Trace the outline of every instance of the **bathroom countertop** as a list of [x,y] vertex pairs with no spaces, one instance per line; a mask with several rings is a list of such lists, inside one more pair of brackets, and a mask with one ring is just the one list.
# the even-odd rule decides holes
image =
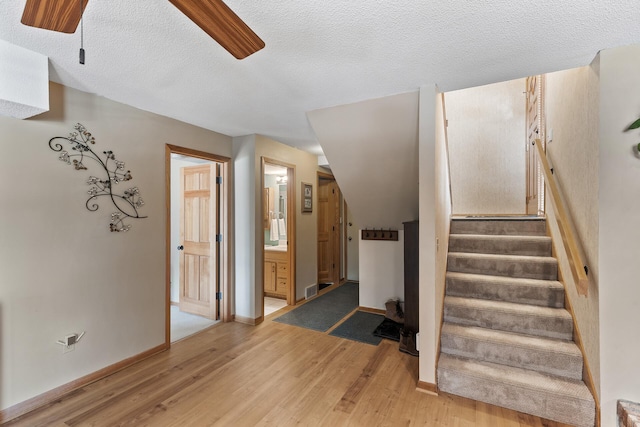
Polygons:
[[276,245],[278,246],[265,245],[264,248],[265,250],[269,251],[286,252],[288,247],[286,244],[284,245]]

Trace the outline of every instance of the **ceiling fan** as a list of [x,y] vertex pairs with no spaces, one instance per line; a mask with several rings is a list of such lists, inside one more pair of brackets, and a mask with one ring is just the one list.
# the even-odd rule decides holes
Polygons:
[[[242,59],[254,53],[263,48],[265,44],[225,3],[221,0],[168,0],[237,59]],[[79,23],[85,8],[89,0],[27,0],[21,21],[25,25],[66,33],[74,33]]]

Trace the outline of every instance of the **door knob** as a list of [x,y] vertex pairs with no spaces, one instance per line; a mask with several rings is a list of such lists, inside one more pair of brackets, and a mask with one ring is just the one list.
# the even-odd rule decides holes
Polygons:
[[180,245],[176,248],[179,250],[184,250],[184,246],[182,245]]

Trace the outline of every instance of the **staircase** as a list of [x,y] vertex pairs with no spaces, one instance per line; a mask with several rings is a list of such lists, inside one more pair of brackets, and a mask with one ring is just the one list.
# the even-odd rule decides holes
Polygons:
[[557,280],[557,260],[551,256],[551,238],[546,236],[546,224],[544,219],[505,217],[501,218],[456,218],[452,219],[444,307],[444,322],[441,337],[441,352],[437,369],[438,387],[442,391],[571,425],[593,427],[595,423],[595,405],[592,395],[582,380],[583,362],[581,352],[573,341],[573,319],[564,306],[564,288]]

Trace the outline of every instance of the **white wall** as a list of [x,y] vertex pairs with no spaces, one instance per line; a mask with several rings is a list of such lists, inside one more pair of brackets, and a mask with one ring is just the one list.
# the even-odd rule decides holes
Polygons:
[[420,315],[419,322],[420,342],[419,381],[432,384],[436,384],[436,360],[439,338],[439,330],[442,314],[451,212],[451,199],[448,155],[445,138],[444,114],[441,95],[435,85],[423,86],[420,91],[420,191],[419,258],[420,262],[419,277],[419,293]]
[[420,313],[419,324],[420,340],[419,381],[435,384],[436,380],[435,374],[437,343],[437,326],[440,322],[437,318],[436,289],[436,254],[435,250],[436,232],[436,149],[435,144],[436,126],[435,122],[437,89],[435,85],[428,85],[420,88],[419,127],[419,258],[420,262],[419,277],[419,295]]
[[314,111],[307,113],[310,122],[330,164],[332,172],[359,225],[363,228],[401,228],[403,222],[416,219],[418,214],[418,145],[418,92],[407,93]]
[[[256,191],[260,188],[256,184],[256,174],[255,157],[255,135],[246,136],[233,138],[234,188],[234,196],[235,216],[234,220],[235,240],[235,312],[236,316],[253,319],[260,316],[262,304],[260,304],[260,314],[256,314],[256,301],[262,301],[261,296],[256,296],[256,280],[262,280],[261,269],[256,270],[256,255],[258,251],[262,252],[263,248],[259,246],[260,239],[256,239],[256,233],[263,230],[261,223],[256,230],[256,212],[258,208],[256,200]],[[261,213],[257,216],[261,218]]]
[[552,128],[554,140],[547,145],[547,156],[552,162],[555,180],[565,197],[565,205],[575,227],[575,235],[584,252],[584,260],[589,268],[588,297],[578,296],[567,255],[560,243],[562,239],[556,222],[551,200],[547,191],[546,211],[548,219],[547,223],[556,244],[555,252],[567,291],[567,295],[574,312],[597,393],[599,393],[600,375],[599,329],[598,302],[599,297],[598,232],[599,118],[599,57],[589,66],[553,73],[545,75],[546,136]]
[[404,301],[404,230],[399,230],[398,235],[398,241],[386,241],[362,240],[359,232],[359,242],[360,262],[359,266],[360,274],[359,297],[359,305],[363,307],[385,309],[385,302],[393,297]]
[[446,112],[449,125],[448,130],[452,188],[453,210],[454,214],[522,214],[526,212],[525,200],[526,196],[525,151],[525,79],[519,79],[510,81],[456,91],[446,93]]
[[444,120],[445,109],[441,94],[437,94],[436,99],[435,124],[435,157],[436,215],[436,255],[435,290],[435,319],[437,342],[439,342],[439,328],[442,317],[444,298],[449,238],[452,210],[451,187],[449,171],[449,161],[446,138],[446,130]]
[[[163,344],[165,340],[165,142],[230,157],[232,141],[229,137],[130,107],[93,95],[51,84],[50,111],[27,121],[0,117],[3,151],[0,161],[0,270],[2,274],[0,292],[0,409],[4,409],[127,358]],[[87,162],[88,171],[78,171],[58,160],[58,154],[50,150],[47,144],[51,137],[69,135],[77,121],[83,123],[95,137],[97,151],[112,150],[132,172],[133,180],[119,187],[138,186],[146,203],[141,212],[149,218],[129,221],[133,228],[128,233],[110,233],[108,226],[112,206],[101,200],[98,212],[89,212],[85,207],[88,187],[86,179],[99,171],[91,162]],[[86,334],[73,352],[65,354],[56,342],[67,334],[82,331]]]
[[622,132],[629,124],[640,117],[640,82],[638,78],[640,67],[640,45],[602,51],[600,55],[600,121],[599,176],[599,240],[600,324],[600,338],[602,425],[606,427],[615,425],[615,405],[618,398],[640,402],[640,341],[638,337],[638,308],[640,304],[640,288],[638,284],[638,256],[640,252],[640,228],[638,224],[640,208],[640,158],[633,147],[640,141],[639,131]]

